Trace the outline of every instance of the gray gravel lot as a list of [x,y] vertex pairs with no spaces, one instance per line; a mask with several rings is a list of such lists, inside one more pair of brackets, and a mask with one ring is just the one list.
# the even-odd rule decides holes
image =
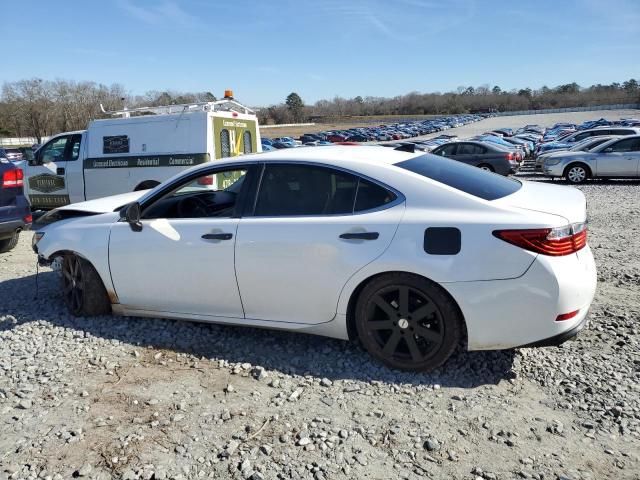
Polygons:
[[608,181],[581,186],[587,197],[591,224],[590,239],[600,274],[589,328],[576,340],[557,348],[496,352],[458,353],[443,369],[430,374],[411,374],[392,371],[375,363],[361,348],[350,343],[299,334],[174,321],[116,317],[74,318],[67,314],[57,290],[57,275],[46,268],[40,273],[36,292],[35,258],[30,248],[30,235],[23,235],[17,248],[0,259],[0,478],[94,478],[157,479],[226,478],[243,479],[312,478],[316,480],[337,478],[574,479],[640,479],[640,360],[638,339],[640,312],[640,181]]

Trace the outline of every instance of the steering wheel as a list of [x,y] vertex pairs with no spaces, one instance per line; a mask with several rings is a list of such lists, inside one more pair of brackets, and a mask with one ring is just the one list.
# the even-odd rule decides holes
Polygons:
[[210,210],[208,204],[203,199],[196,196],[190,196],[177,203],[177,212],[180,218],[193,218],[208,217],[210,214]]

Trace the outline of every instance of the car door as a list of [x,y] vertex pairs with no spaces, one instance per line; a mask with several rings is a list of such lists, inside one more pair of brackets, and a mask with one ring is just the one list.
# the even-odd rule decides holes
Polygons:
[[351,173],[321,165],[291,162],[287,163],[269,163],[265,165],[251,215],[243,217],[239,222],[236,244],[236,272],[246,318],[282,322],[317,324],[334,319],[341,290],[351,276],[383,253],[390,243],[404,212],[404,197],[390,188]]
[[127,222],[118,222],[112,226],[109,245],[109,263],[114,287],[120,303],[128,309],[154,311],[186,316],[243,318],[243,311],[234,270],[234,248],[238,223],[237,210],[244,198],[246,181],[250,167],[239,165],[221,169],[213,167],[190,176],[170,188],[168,192],[164,189],[142,205],[141,230],[135,232]]
[[[70,204],[69,191],[66,176],[68,162],[77,160],[77,155],[80,142],[78,133],[71,135],[64,135],[53,138],[38,150],[33,161],[27,165],[27,193],[32,207],[48,209]],[[75,151],[76,157],[72,158]],[[74,148],[76,144],[78,148]]]
[[638,153],[635,149],[637,148],[638,138],[633,138],[624,138],[608,146],[600,151],[597,156],[596,165],[597,176],[624,177],[633,177],[638,175]]

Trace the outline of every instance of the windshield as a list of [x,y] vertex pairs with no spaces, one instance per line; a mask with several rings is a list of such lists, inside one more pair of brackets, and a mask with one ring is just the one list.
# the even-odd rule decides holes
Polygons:
[[495,200],[512,194],[519,190],[522,185],[519,181],[512,179],[449,159],[430,154],[426,154],[396,164],[396,166],[431,179],[485,200]]

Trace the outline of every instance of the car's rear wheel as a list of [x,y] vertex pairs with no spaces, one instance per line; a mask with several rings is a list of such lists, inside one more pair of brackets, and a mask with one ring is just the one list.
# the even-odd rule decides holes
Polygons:
[[429,371],[441,365],[451,356],[462,337],[462,317],[457,306],[441,287],[426,279],[412,274],[397,273],[382,276],[375,279],[363,288],[356,305],[355,320],[358,336],[363,345],[372,356],[393,368],[412,371]]
[[99,275],[93,266],[86,260],[76,255],[70,254],[64,256],[62,264],[62,287],[64,300],[70,313],[75,316],[95,316],[109,313],[111,310],[111,305],[105,288]]
[[19,238],[19,232],[14,232],[14,233],[11,237],[6,239],[0,240],[0,253],[5,253],[13,249],[17,245]]
[[478,168],[488,171],[493,172],[495,171],[491,165],[485,164],[482,164],[478,165]]
[[579,164],[572,164],[567,167],[565,171],[565,178],[567,182],[574,184],[580,184],[585,182],[589,177],[590,173],[588,169],[585,165]]

